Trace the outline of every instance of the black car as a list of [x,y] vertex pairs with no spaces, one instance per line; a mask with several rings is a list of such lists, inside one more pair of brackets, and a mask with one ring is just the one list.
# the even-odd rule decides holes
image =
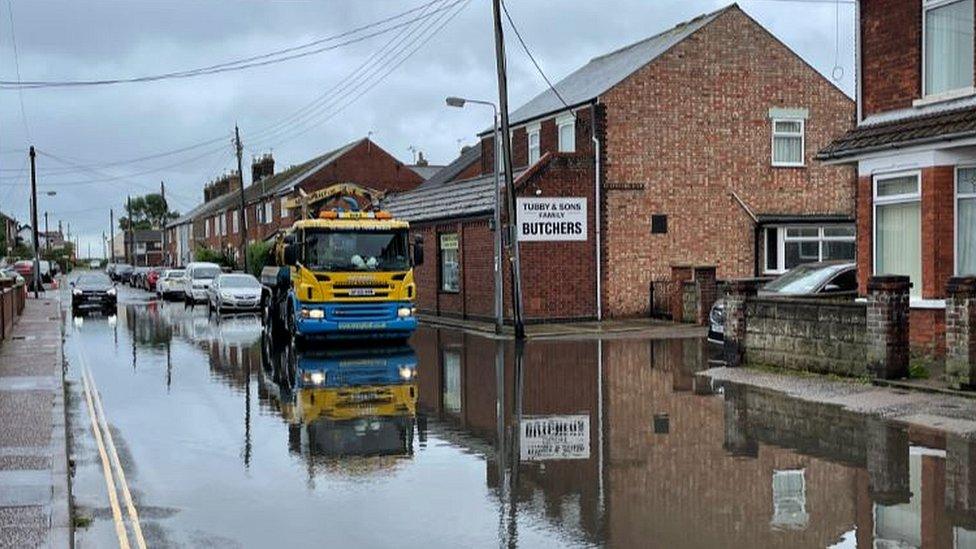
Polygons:
[[128,283],[132,277],[133,271],[133,266],[129,264],[119,264],[115,266],[113,278],[115,280],[124,283]]
[[84,310],[101,310],[107,312],[115,310],[117,302],[117,291],[114,283],[104,273],[87,273],[78,277],[75,281],[71,282],[72,292],[72,312],[78,313]]

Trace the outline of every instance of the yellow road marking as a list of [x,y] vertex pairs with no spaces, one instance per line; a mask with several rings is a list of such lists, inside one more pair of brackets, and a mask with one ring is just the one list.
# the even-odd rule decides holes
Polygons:
[[83,376],[86,372],[93,389],[92,394],[101,423],[108,449],[113,462],[127,509],[137,546],[141,549],[146,549],[146,544],[143,535],[137,511],[132,499],[123,468],[119,459],[112,435],[107,423],[107,417],[103,409],[98,389],[90,369],[84,364]]
[[87,378],[83,373],[82,377],[84,386],[84,391],[94,436],[97,444],[102,464],[103,472],[106,482],[108,494],[120,546],[123,549],[129,549],[128,537],[117,498],[116,490],[111,468],[98,424],[95,415],[95,411]]

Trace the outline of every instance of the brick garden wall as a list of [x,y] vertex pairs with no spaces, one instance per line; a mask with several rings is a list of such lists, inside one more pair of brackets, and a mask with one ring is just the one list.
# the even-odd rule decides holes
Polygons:
[[866,304],[807,299],[755,298],[746,303],[746,361],[758,364],[773,364],[792,369],[850,376],[868,376],[866,356]]
[[[606,202],[605,305],[609,316],[647,315],[649,282],[667,277],[671,263],[716,264],[719,278],[753,276],[755,267],[755,225],[731,195],[732,190],[756,213],[853,215],[855,177],[851,167],[827,166],[812,160],[817,151],[852,127],[856,111],[853,101],[737,8],[730,10],[600,97],[606,109]],[[772,168],[770,107],[809,109],[806,125],[805,168]],[[650,234],[651,214],[668,215],[668,234]]]

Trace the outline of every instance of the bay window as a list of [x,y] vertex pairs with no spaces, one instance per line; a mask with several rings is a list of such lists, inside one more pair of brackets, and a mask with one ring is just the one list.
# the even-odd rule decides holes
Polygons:
[[973,34],[974,0],[923,0],[923,96],[929,96],[969,90],[973,87],[974,67],[974,39]]
[[773,119],[772,148],[772,165],[783,167],[798,167],[804,165],[804,129],[805,121],[801,119]]
[[957,276],[970,275],[976,275],[976,167],[965,167],[957,169],[956,176],[956,271]]
[[766,227],[764,241],[765,249],[764,270],[765,274],[779,274],[805,263],[833,260],[854,261],[856,253],[855,228],[850,224],[840,224],[838,225],[810,225],[776,226]]
[[451,233],[449,234],[440,234],[439,239],[440,262],[441,284],[441,290],[447,292],[459,292],[460,288],[459,281],[459,254],[458,237],[457,233]]
[[919,172],[876,177],[874,183],[874,274],[885,274],[907,275],[913,284],[911,295],[920,295],[921,285],[921,182]]

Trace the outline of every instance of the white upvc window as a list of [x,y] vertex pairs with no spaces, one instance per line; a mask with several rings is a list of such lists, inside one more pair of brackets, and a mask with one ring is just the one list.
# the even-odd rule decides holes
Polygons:
[[921,174],[917,171],[874,176],[873,188],[874,207],[873,270],[875,274],[887,274],[908,275],[913,285],[910,295],[919,296],[921,292]]
[[770,522],[774,529],[800,530],[807,527],[809,520],[809,515],[806,510],[805,469],[797,470],[774,470],[772,477],[772,489],[773,515]]
[[557,117],[558,152],[576,152],[575,122],[575,116],[571,113]]
[[527,133],[528,165],[533,165],[541,158],[540,139],[540,124],[535,124],[526,128]]
[[239,233],[240,227],[239,211],[235,210],[232,215],[232,225],[233,233],[235,234]]
[[957,276],[976,275],[976,166],[959,167],[956,171],[955,232],[955,272]]
[[804,167],[805,145],[805,121],[800,118],[793,119],[785,118],[773,118],[772,123],[772,166],[777,167]]
[[227,235],[226,212],[222,212],[219,217],[220,225],[220,230],[222,237]]
[[845,260],[854,261],[856,254],[856,232],[853,224],[828,224],[824,225],[794,225],[770,226],[765,228],[764,249],[764,274],[780,274],[804,263],[833,260]]
[[264,211],[261,204],[255,204],[254,207],[255,216],[255,220],[257,224],[263,224],[263,215]]
[[974,77],[974,38],[973,34],[974,0],[923,0],[923,50],[922,59],[923,97],[951,97],[973,93]]
[[291,216],[286,204],[288,199],[287,195],[280,198],[280,218],[286,218]]
[[210,218],[206,218],[204,222],[205,232],[205,238],[209,238],[211,234],[211,227],[212,219]]
[[273,219],[273,201],[270,200],[264,203],[264,223],[267,224],[272,223]]

